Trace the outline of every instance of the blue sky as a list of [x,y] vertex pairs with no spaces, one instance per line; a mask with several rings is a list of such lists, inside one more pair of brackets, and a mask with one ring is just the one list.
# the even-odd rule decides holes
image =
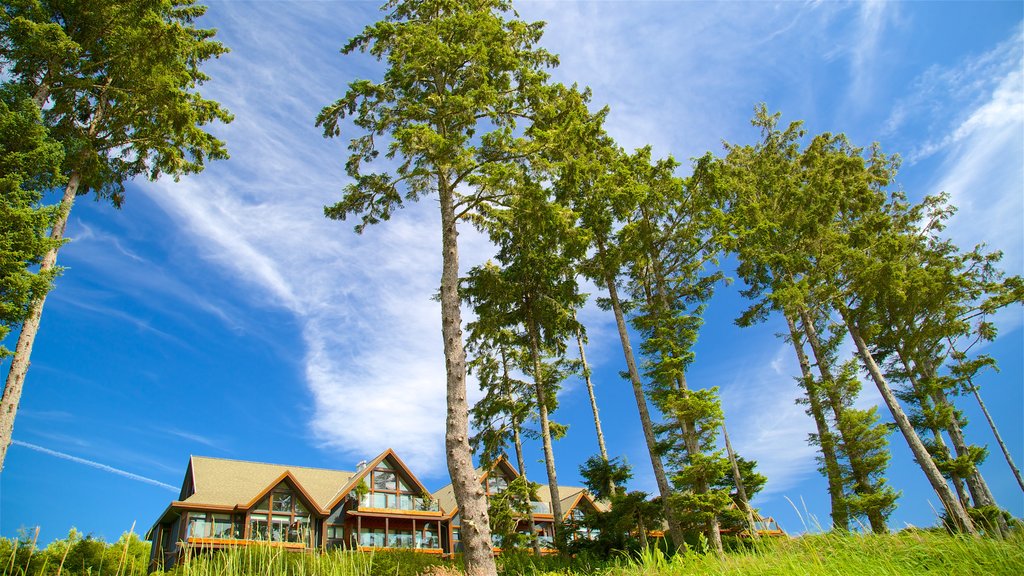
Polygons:
[[[439,281],[440,257],[436,203],[428,197],[358,237],[349,224],[325,220],[321,207],[341,198],[346,139],[324,140],[312,124],[318,110],[341,95],[350,80],[380,75],[380,65],[363,56],[343,57],[337,52],[346,40],[380,17],[376,2],[213,2],[201,25],[214,28],[233,52],[206,67],[213,79],[202,91],[235,113],[234,124],[216,127],[233,157],[187,179],[132,183],[122,211],[83,198],[75,208],[59,261],[67,270],[48,300],[6,466],[0,477],[0,535],[14,537],[21,527],[41,526],[42,542],[64,535],[70,527],[112,540],[133,526],[143,532],[174,497],[190,454],[345,469],[392,446],[431,490],[448,483],[443,457],[444,381],[438,305],[430,299]],[[627,150],[648,144],[683,161],[729,142],[750,144],[758,136],[748,123],[755,105],[762,100],[789,120],[804,120],[809,133],[844,132],[860,146],[876,141],[905,159],[898,181],[912,198],[946,190],[961,208],[947,232],[964,247],[983,242],[1003,251],[1006,271],[1024,273],[1024,6],[1019,2],[753,2],[558,2],[516,2],[523,19],[548,21],[542,45],[562,57],[554,79],[593,87],[595,104],[610,104],[609,131]],[[719,386],[734,446],[745,457],[757,459],[770,482],[754,503],[794,533],[828,522],[828,500],[806,437],[814,425],[794,402],[798,369],[792,349],[774,335],[785,327],[778,319],[743,331],[731,323],[744,306],[736,286],[720,290],[710,306],[689,380],[693,386]],[[611,316],[590,303],[581,315],[591,335],[589,350],[609,450],[634,465],[632,488],[656,492],[630,389],[617,373],[625,368]],[[1019,306],[999,316],[1000,337],[985,350],[998,358],[1003,371],[983,377],[983,394],[1018,464],[1024,464],[1023,315]],[[579,484],[578,465],[597,450],[584,386],[569,381],[553,418],[570,426],[569,435],[554,445],[560,483]],[[932,525],[938,502],[899,436],[892,436],[891,482],[903,493],[891,525]],[[965,398],[969,440],[991,447],[983,470],[1000,504],[1022,517],[1024,501],[982,418]],[[492,252],[486,241],[466,230],[462,236],[463,267],[483,262]],[[536,481],[543,472],[540,450],[531,446],[527,470]],[[878,395],[866,380],[862,404],[878,403]]]

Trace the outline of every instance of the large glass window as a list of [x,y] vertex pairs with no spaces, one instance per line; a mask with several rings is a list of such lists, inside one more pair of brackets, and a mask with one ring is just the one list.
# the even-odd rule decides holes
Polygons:
[[412,530],[391,530],[388,534],[388,547],[395,548],[412,548],[414,540]]
[[486,483],[488,496],[495,495],[505,491],[508,486],[507,480],[503,476],[497,475],[488,476]]
[[222,539],[229,539],[237,537],[233,525],[232,516],[223,514],[212,514],[213,528],[212,537]]
[[375,490],[393,491],[397,491],[397,480],[394,472],[386,471],[381,471],[375,470],[373,473],[373,486]]
[[209,538],[211,535],[211,530],[212,526],[205,512],[199,513],[189,512],[188,531],[188,536],[194,538]]
[[295,493],[286,486],[282,486],[272,491],[270,495],[259,503],[250,516],[250,538],[256,540],[268,540],[274,542],[285,542],[310,544],[310,522],[309,511],[298,499]]
[[361,530],[359,537],[359,542],[360,546],[371,547],[384,547],[385,543],[385,530],[381,528],[372,529],[368,528],[365,528]]
[[360,497],[360,506],[371,508],[407,510],[422,510],[439,511],[436,501],[419,497],[405,480],[401,478],[396,470],[387,461],[383,461],[368,473],[364,483],[368,491]]
[[249,538],[253,540],[269,540],[267,516],[266,514],[262,514],[252,513],[250,517]]
[[422,529],[418,530],[415,536],[416,540],[415,544],[416,548],[436,549],[440,548],[438,533],[438,525],[434,522],[424,523]]

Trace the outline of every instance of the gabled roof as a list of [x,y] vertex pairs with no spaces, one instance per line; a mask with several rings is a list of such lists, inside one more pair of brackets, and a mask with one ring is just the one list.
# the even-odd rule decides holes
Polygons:
[[[494,470],[501,469],[504,473],[505,477],[510,480],[519,476],[518,472],[508,461],[504,456],[500,456],[493,464],[489,470],[480,467],[474,468],[474,474],[482,483]],[[433,498],[438,501],[440,508],[444,511],[447,516],[454,516],[458,508],[454,493],[454,488],[451,483],[431,494]]]
[[[564,517],[585,498],[599,511],[606,511],[610,508],[606,503],[595,501],[583,487],[558,486],[558,496]],[[433,493],[433,497],[438,501],[442,509],[450,516],[454,516],[458,509],[454,494],[454,485],[450,484]],[[481,482],[490,474],[499,469],[503,471],[506,478],[513,479],[520,475],[503,455],[494,464],[489,471],[482,468],[476,468],[475,473]],[[538,494],[540,501],[546,503],[551,504],[550,491],[546,485],[541,485]]]
[[389,448],[368,463],[361,469],[352,475],[349,479],[336,493],[330,500],[325,508],[327,510],[331,509],[339,502],[382,461],[388,458],[394,462],[407,478],[411,479],[418,490],[423,494],[430,493],[393,450]]
[[355,473],[351,472],[296,466],[289,466],[196,456],[192,456],[189,465],[194,492],[179,503],[216,508],[247,508],[279,483],[287,478],[309,499],[311,504],[323,511],[336,495],[341,487],[347,484]]

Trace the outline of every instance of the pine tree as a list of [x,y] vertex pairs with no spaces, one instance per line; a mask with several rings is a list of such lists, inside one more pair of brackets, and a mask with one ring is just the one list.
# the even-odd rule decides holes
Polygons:
[[[50,231],[51,246],[38,265],[41,275],[53,274],[70,212],[77,196],[92,193],[118,207],[124,202],[125,183],[140,174],[154,180],[166,173],[175,176],[202,171],[207,161],[228,158],[224,144],[202,128],[215,121],[230,122],[232,116],[216,102],[202,98],[196,89],[208,79],[199,66],[228,50],[213,39],[215,31],[195,28],[195,21],[207,11],[193,0],[169,0],[158,3],[142,0],[130,0],[69,3],[52,0],[13,0],[0,7],[0,60],[3,73],[32,93],[50,136],[64,147],[63,172],[66,182]],[[4,461],[47,293],[37,292],[22,326],[0,405],[0,469]]]

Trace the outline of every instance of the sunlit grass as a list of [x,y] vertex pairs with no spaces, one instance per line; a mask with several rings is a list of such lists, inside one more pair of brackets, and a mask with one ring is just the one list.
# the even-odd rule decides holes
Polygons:
[[[536,558],[526,554],[498,558],[501,576],[798,576],[913,576],[927,574],[957,576],[1024,575],[1024,535],[1018,532],[1006,540],[952,536],[942,532],[909,530],[896,534],[815,534],[792,538],[766,538],[729,552],[722,558],[688,549],[670,557],[658,549],[602,561],[584,556]],[[197,550],[190,553],[173,569],[159,575],[172,576],[459,576],[462,572],[460,562],[412,552],[296,552],[268,546],[252,546],[226,550]],[[146,572],[148,545],[127,534],[119,542],[108,544],[79,537],[56,541],[41,551],[24,543],[0,538],[0,576],[143,576]],[[91,549],[91,564],[86,559]]]

